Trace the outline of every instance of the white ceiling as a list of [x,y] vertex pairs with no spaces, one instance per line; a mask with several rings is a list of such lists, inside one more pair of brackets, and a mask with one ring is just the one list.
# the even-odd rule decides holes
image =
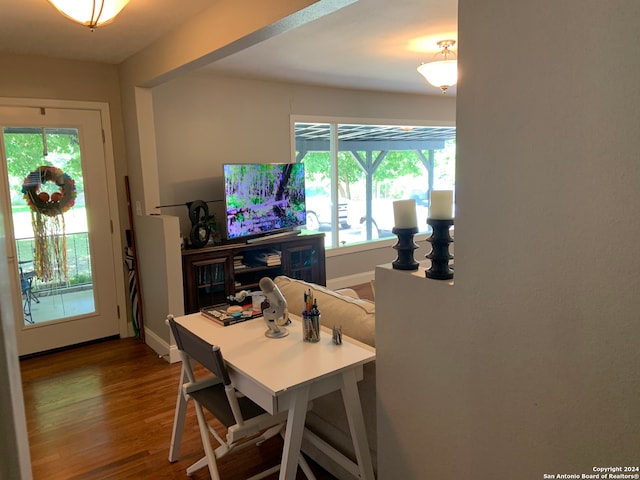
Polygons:
[[[439,90],[428,85],[415,70],[421,61],[430,61],[437,52],[436,41],[449,38],[457,39],[457,0],[361,0],[351,5],[292,31],[285,33],[211,64],[205,69],[227,74],[266,78],[340,87],[440,95]],[[211,0],[132,0],[112,24],[91,31],[64,18],[45,0],[0,0],[0,52],[6,53],[38,55],[118,64],[211,5]],[[446,95],[456,95],[453,88]]]

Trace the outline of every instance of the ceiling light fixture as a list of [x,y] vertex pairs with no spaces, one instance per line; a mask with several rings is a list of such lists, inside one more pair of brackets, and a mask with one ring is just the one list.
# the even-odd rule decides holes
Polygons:
[[[433,61],[429,63],[423,63],[417,67],[418,72],[432,85],[441,89],[444,95],[448,88],[457,83],[457,62],[455,53],[450,50],[456,42],[453,40],[443,40],[436,43],[442,50],[436,56],[440,55],[444,57],[444,60]],[[449,59],[450,56],[454,59]]]
[[98,26],[103,25],[113,20],[128,3],[130,0],[49,0],[50,3],[62,14],[72,20],[85,26],[89,27],[92,32]]

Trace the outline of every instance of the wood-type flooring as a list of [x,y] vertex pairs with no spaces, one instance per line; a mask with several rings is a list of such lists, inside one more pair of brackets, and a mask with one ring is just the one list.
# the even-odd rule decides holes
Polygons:
[[[21,370],[33,475],[35,480],[72,480],[187,479],[185,469],[203,456],[203,452],[194,410],[190,401],[179,461],[171,463],[167,460],[181,364],[169,364],[146,345],[132,338],[102,342],[21,360]],[[277,437],[262,444],[227,456],[217,462],[222,480],[242,480],[279,463],[283,441]],[[318,480],[330,480],[334,478],[315,463],[309,462]],[[353,287],[362,298],[372,298],[369,284]],[[210,479],[208,469],[203,468],[190,477],[195,480]],[[305,478],[299,468],[297,479]],[[278,478],[276,473],[267,479]]]

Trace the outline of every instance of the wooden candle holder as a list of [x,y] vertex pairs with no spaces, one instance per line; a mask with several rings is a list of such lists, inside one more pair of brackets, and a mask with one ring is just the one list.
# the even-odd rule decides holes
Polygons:
[[431,260],[431,267],[425,271],[427,278],[442,280],[452,279],[454,275],[453,271],[448,264],[453,257],[449,252],[449,245],[454,242],[449,233],[450,228],[454,223],[454,219],[436,219],[428,218],[426,223],[432,227],[432,235],[426,240],[431,244],[432,248],[431,252],[425,256]]

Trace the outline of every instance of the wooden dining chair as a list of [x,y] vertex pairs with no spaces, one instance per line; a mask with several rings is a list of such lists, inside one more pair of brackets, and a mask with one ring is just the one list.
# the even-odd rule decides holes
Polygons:
[[[229,453],[257,444],[282,433],[286,425],[287,411],[272,415],[236,390],[230,377],[220,348],[205,341],[176,322],[173,316],[169,315],[167,320],[177,344],[182,361],[184,382],[181,388],[187,400],[191,399],[194,403],[205,456],[187,469],[187,475],[191,476],[195,471],[208,465],[212,480],[220,480],[216,461]],[[211,413],[227,429],[224,437],[218,433],[214,427],[207,422],[204,410]],[[199,363],[213,374],[202,379],[196,379],[193,367],[194,361]],[[308,479],[315,480],[315,476],[300,453],[299,465]],[[277,472],[281,465],[279,465],[252,477],[251,480],[257,480]],[[211,443],[211,435],[220,444],[215,450]]]

